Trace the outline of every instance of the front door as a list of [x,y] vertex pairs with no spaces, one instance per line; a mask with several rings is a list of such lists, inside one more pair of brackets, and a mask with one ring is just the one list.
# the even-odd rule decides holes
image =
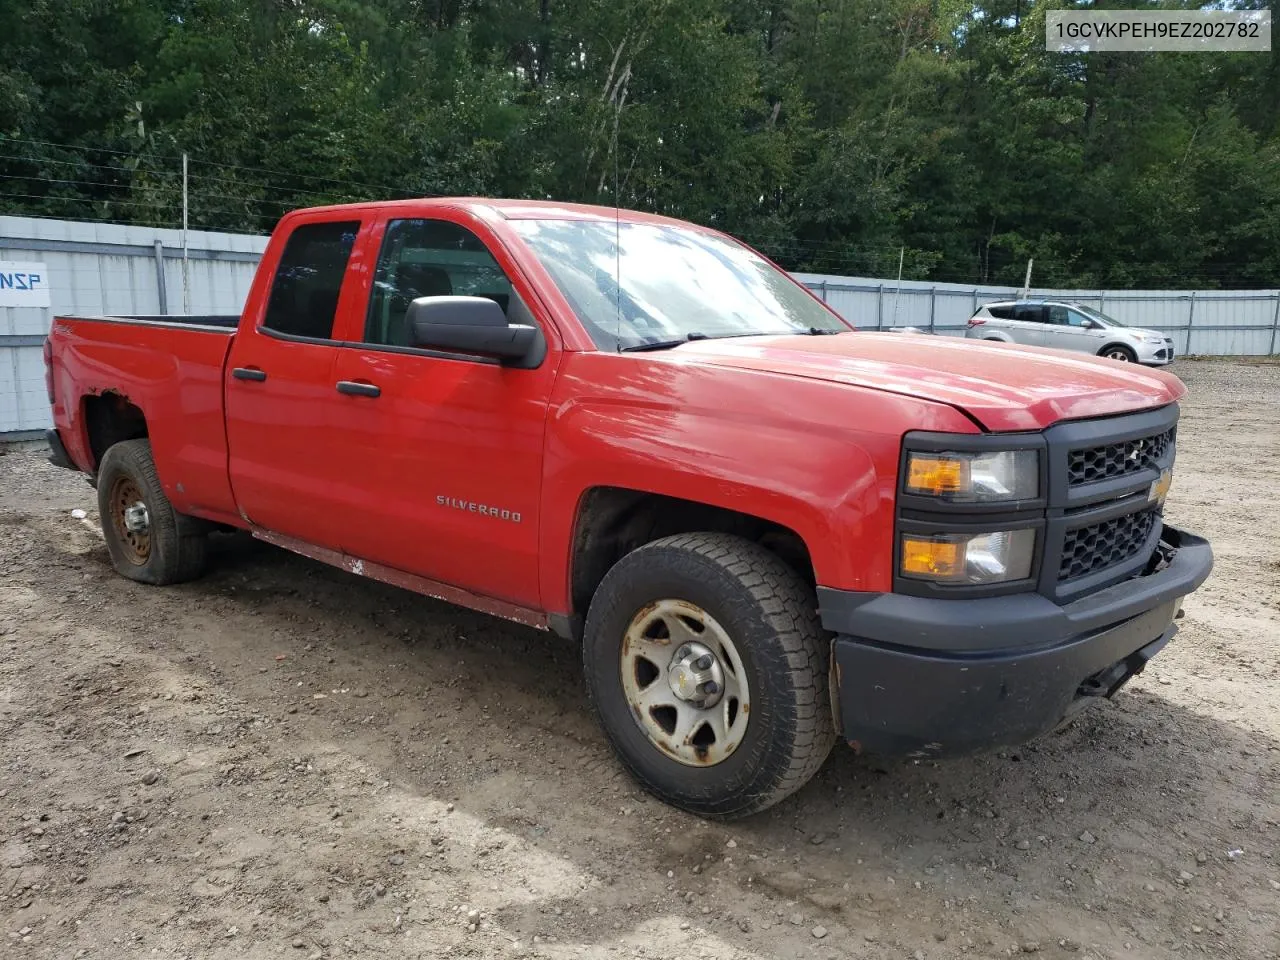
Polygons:
[[[352,467],[340,543],[344,553],[522,605],[538,607],[538,531],[545,422],[558,351],[548,329],[528,309],[533,294],[502,268],[479,235],[448,219],[418,218],[387,221],[374,273],[362,343],[347,342],[340,351],[333,378],[344,392],[335,412],[331,441],[334,452]],[[499,302],[513,322],[540,323],[551,347],[536,369],[515,369],[486,359],[415,349],[405,318],[409,303],[420,296],[484,296]]]
[[1104,331],[1093,329],[1093,322],[1078,311],[1061,305],[1053,305],[1048,308],[1048,320],[1046,345],[1060,349],[1093,354],[1101,348]]

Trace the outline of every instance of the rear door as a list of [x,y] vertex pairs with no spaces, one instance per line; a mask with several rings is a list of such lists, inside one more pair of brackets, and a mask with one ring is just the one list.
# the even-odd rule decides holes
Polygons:
[[335,324],[359,291],[348,291],[346,281],[359,234],[370,225],[354,217],[297,222],[290,233],[272,275],[270,290],[260,316],[248,318],[235,338],[225,373],[226,423],[231,483],[240,514],[258,527],[335,549],[341,525],[335,511],[344,500],[334,483],[341,471],[330,442],[332,404],[336,402],[333,371],[338,351],[334,335]]
[[[343,344],[329,387],[337,399],[329,447],[350,473],[348,481],[335,489],[344,501],[334,506],[344,519],[341,548],[352,556],[526,606],[539,607],[537,548],[545,421],[559,353],[551,324],[529,309],[537,300],[495,237],[441,212],[430,217],[388,218],[374,270],[362,341]],[[536,369],[517,369],[483,358],[415,348],[404,320],[409,303],[420,296],[483,295],[502,305],[510,321],[540,325],[549,348]]]
[[1046,338],[1045,330],[1046,308],[1039,304],[1018,304],[1013,309],[1013,319],[1008,322],[1008,331],[1016,343],[1038,346],[1044,346]]

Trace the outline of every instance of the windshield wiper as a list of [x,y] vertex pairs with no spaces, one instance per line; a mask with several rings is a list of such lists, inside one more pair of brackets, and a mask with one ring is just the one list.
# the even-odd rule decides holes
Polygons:
[[805,328],[791,328],[773,331],[753,331],[726,335],[724,336],[743,337],[770,336],[814,336],[833,335],[852,331],[846,328],[836,329],[830,329],[811,326]]
[[619,347],[619,352],[641,352],[668,349],[692,341],[708,339],[707,335],[699,332],[692,332],[681,338],[646,342]]
[[[620,347],[618,352],[639,352],[669,349],[691,341],[711,339],[707,334],[693,331],[684,337],[646,342]],[[805,330],[791,329],[771,332],[767,331],[754,331],[719,335],[715,338],[740,338],[764,336],[807,335],[819,336],[851,332],[845,329],[826,329],[812,326]]]

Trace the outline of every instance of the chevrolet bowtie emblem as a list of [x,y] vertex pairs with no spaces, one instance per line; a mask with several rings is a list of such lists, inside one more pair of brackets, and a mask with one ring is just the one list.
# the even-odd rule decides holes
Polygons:
[[1149,502],[1160,502],[1164,500],[1171,486],[1172,480],[1172,475],[1171,470],[1164,470],[1157,480],[1153,481],[1149,490],[1148,498]]

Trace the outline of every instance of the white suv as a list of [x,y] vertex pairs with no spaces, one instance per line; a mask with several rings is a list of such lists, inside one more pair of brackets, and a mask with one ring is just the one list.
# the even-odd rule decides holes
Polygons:
[[1158,331],[1130,328],[1092,308],[1074,302],[1045,300],[994,301],[983,305],[968,322],[965,338],[1006,342],[1084,352],[1119,361],[1164,366],[1174,359],[1173,341]]

